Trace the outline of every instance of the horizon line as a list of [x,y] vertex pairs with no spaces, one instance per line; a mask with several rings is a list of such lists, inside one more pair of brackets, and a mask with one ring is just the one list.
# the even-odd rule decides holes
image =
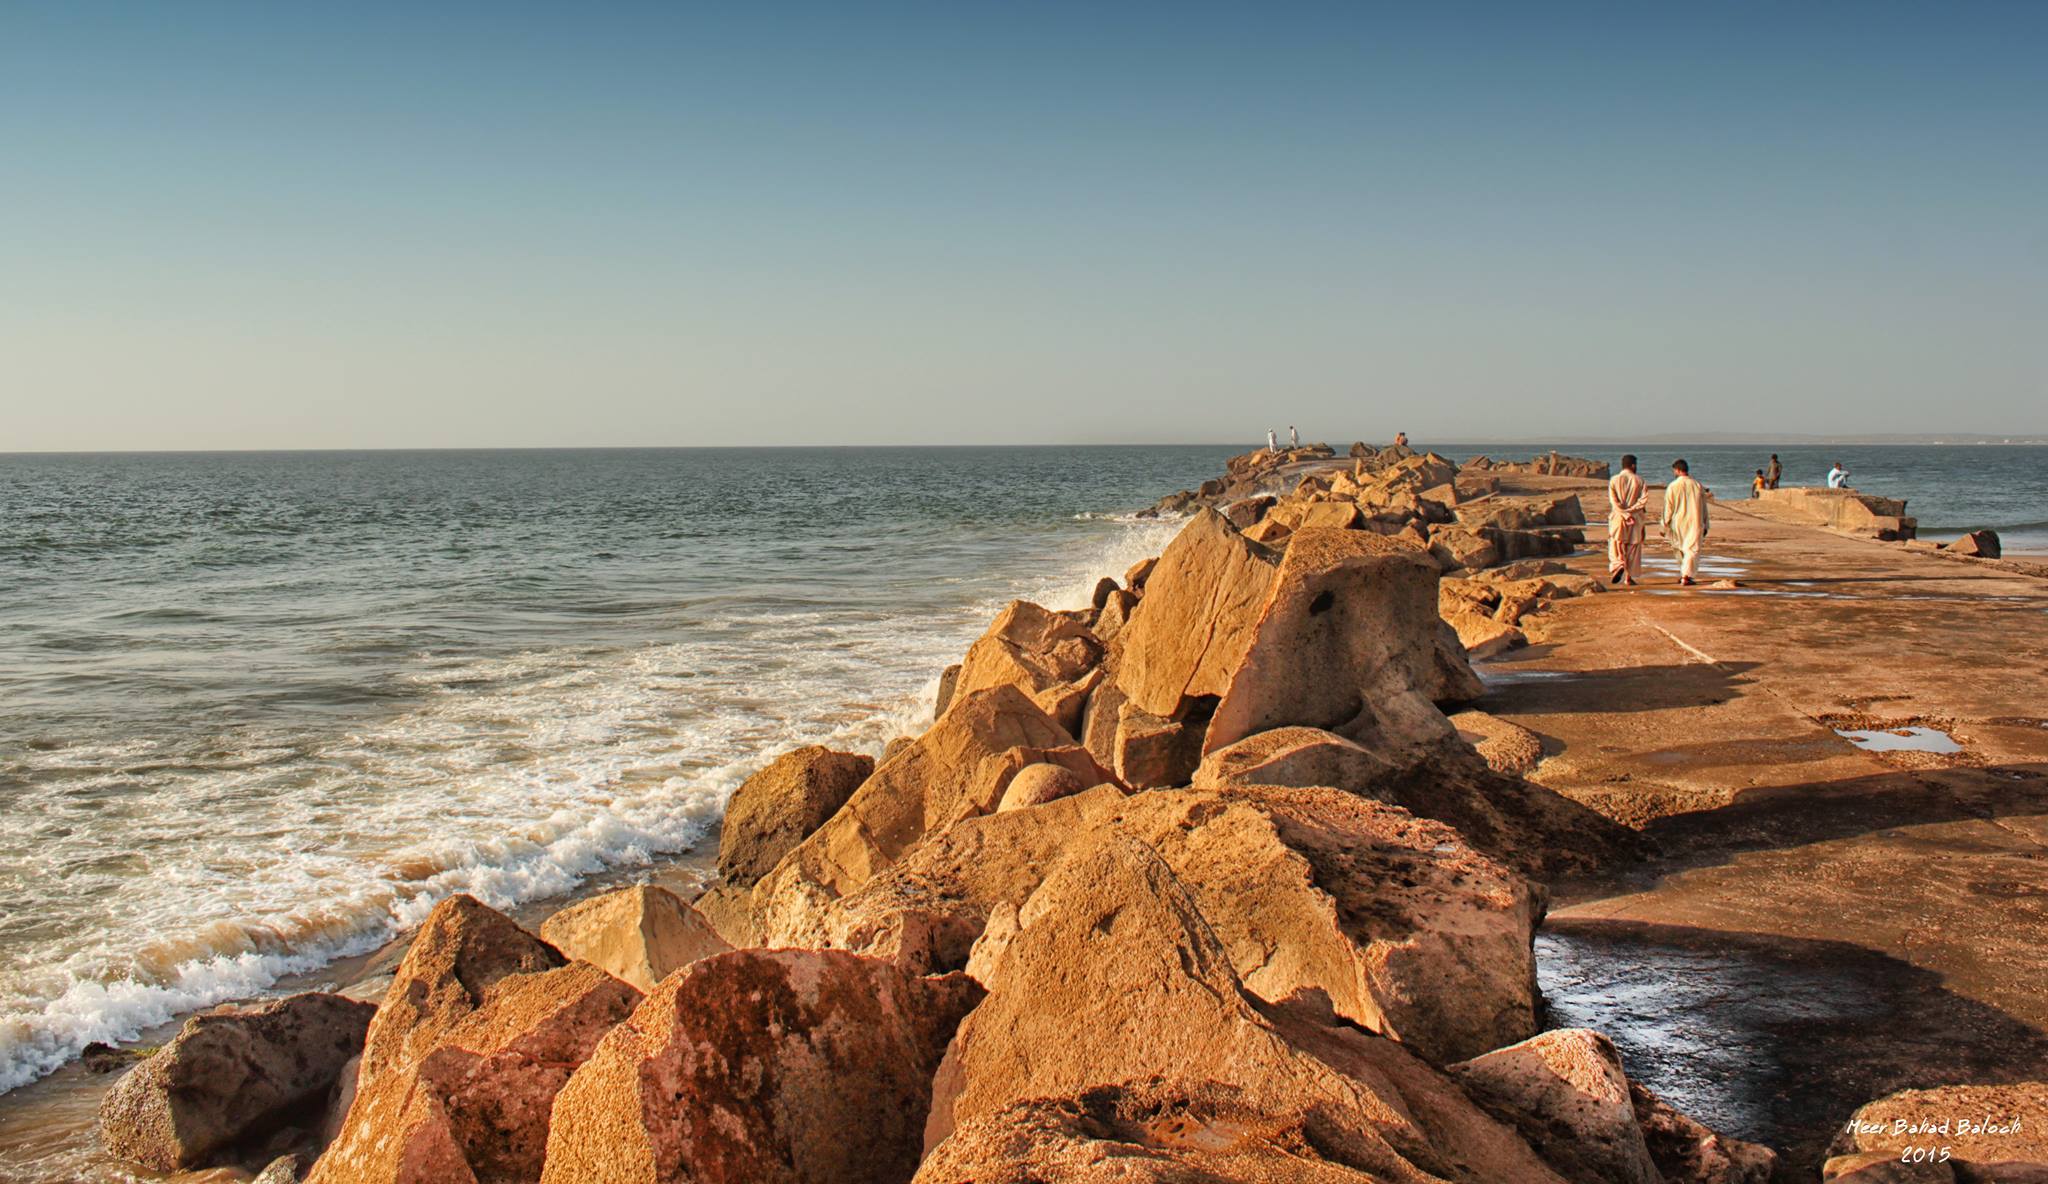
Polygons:
[[[414,445],[180,448],[40,448],[0,450],[0,457],[144,455],[191,455],[494,452],[616,452],[782,450],[849,451],[869,449],[1001,449],[1056,448],[1093,449],[1170,447],[1245,447],[1248,452],[1261,448],[1257,441],[1171,441],[1074,442],[1070,441],[832,444],[794,443],[674,444]],[[1899,433],[1863,436],[1828,436],[1791,433],[1778,436],[1718,436],[1714,433],[1587,437],[1551,436],[1540,437],[1443,439],[1441,445],[1500,447],[1610,446],[1660,444],[1742,447],[1817,446],[1869,447],[1874,446],[1932,447],[2048,446],[2048,432],[2036,433]],[[1310,441],[1301,447],[1325,445],[1342,454],[1353,442]],[[1432,445],[1426,440],[1415,442],[1426,452]]]

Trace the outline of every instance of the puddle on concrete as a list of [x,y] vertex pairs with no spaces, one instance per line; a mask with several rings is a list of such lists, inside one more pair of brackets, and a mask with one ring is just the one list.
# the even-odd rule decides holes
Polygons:
[[[1750,565],[1729,561],[1702,560],[1697,569],[1700,574],[1716,578],[1727,577],[1740,578],[1750,570]],[[1661,558],[1645,558],[1644,568],[1675,575],[1680,568],[1676,559]]]
[[1962,753],[1963,747],[1944,731],[1926,727],[1912,726],[1887,730],[1835,729],[1836,733],[1863,750],[1876,752],[1919,752],[1939,754]]
[[1882,1009],[1877,992],[1857,978],[1821,967],[1803,968],[1734,948],[1692,949],[1631,936],[1544,932],[1536,938],[1538,980],[1545,999],[1546,1027],[1586,1027],[1606,1033],[1619,1048],[1627,1074],[1712,1129],[1779,1148],[1808,1139],[1837,1119],[1844,1102],[1803,1087],[1786,1054],[1792,1041],[1826,1042],[1861,1026]]
[[1482,663],[1475,665],[1475,670],[1484,686],[1501,686],[1569,680],[1580,677],[1580,673],[1567,671],[1513,670],[1492,669]]
[[1657,588],[1645,589],[1651,595],[1690,595],[1696,592],[1727,596],[1754,596],[1803,599],[1823,599],[1840,598],[1836,594],[1821,592],[1802,592],[1755,588],[1717,589],[1703,584],[1694,588]]

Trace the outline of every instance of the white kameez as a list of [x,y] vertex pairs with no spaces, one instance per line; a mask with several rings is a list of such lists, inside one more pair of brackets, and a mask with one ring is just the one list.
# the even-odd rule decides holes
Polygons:
[[1701,549],[1709,528],[1709,515],[1705,491],[1699,482],[1688,475],[1680,475],[1668,486],[1664,495],[1662,526],[1679,559],[1681,576],[1693,579],[1697,573]]
[[1609,487],[1609,574],[1625,573],[1630,580],[1639,579],[1647,519],[1647,483],[1636,472],[1625,469],[1613,475]]

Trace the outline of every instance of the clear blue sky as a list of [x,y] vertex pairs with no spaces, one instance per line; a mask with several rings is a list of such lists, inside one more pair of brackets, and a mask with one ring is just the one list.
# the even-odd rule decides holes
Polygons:
[[1249,440],[1290,422],[1331,439],[1712,431],[2048,430],[2048,4],[1114,5],[1110,4],[310,5],[192,3],[0,5],[0,449]]

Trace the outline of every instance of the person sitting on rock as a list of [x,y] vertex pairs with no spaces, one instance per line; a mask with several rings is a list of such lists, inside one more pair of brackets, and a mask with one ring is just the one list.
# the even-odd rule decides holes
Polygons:
[[1829,489],[1838,489],[1847,488],[1848,473],[1842,466],[1840,462],[1836,461],[1827,476],[1826,482]]

